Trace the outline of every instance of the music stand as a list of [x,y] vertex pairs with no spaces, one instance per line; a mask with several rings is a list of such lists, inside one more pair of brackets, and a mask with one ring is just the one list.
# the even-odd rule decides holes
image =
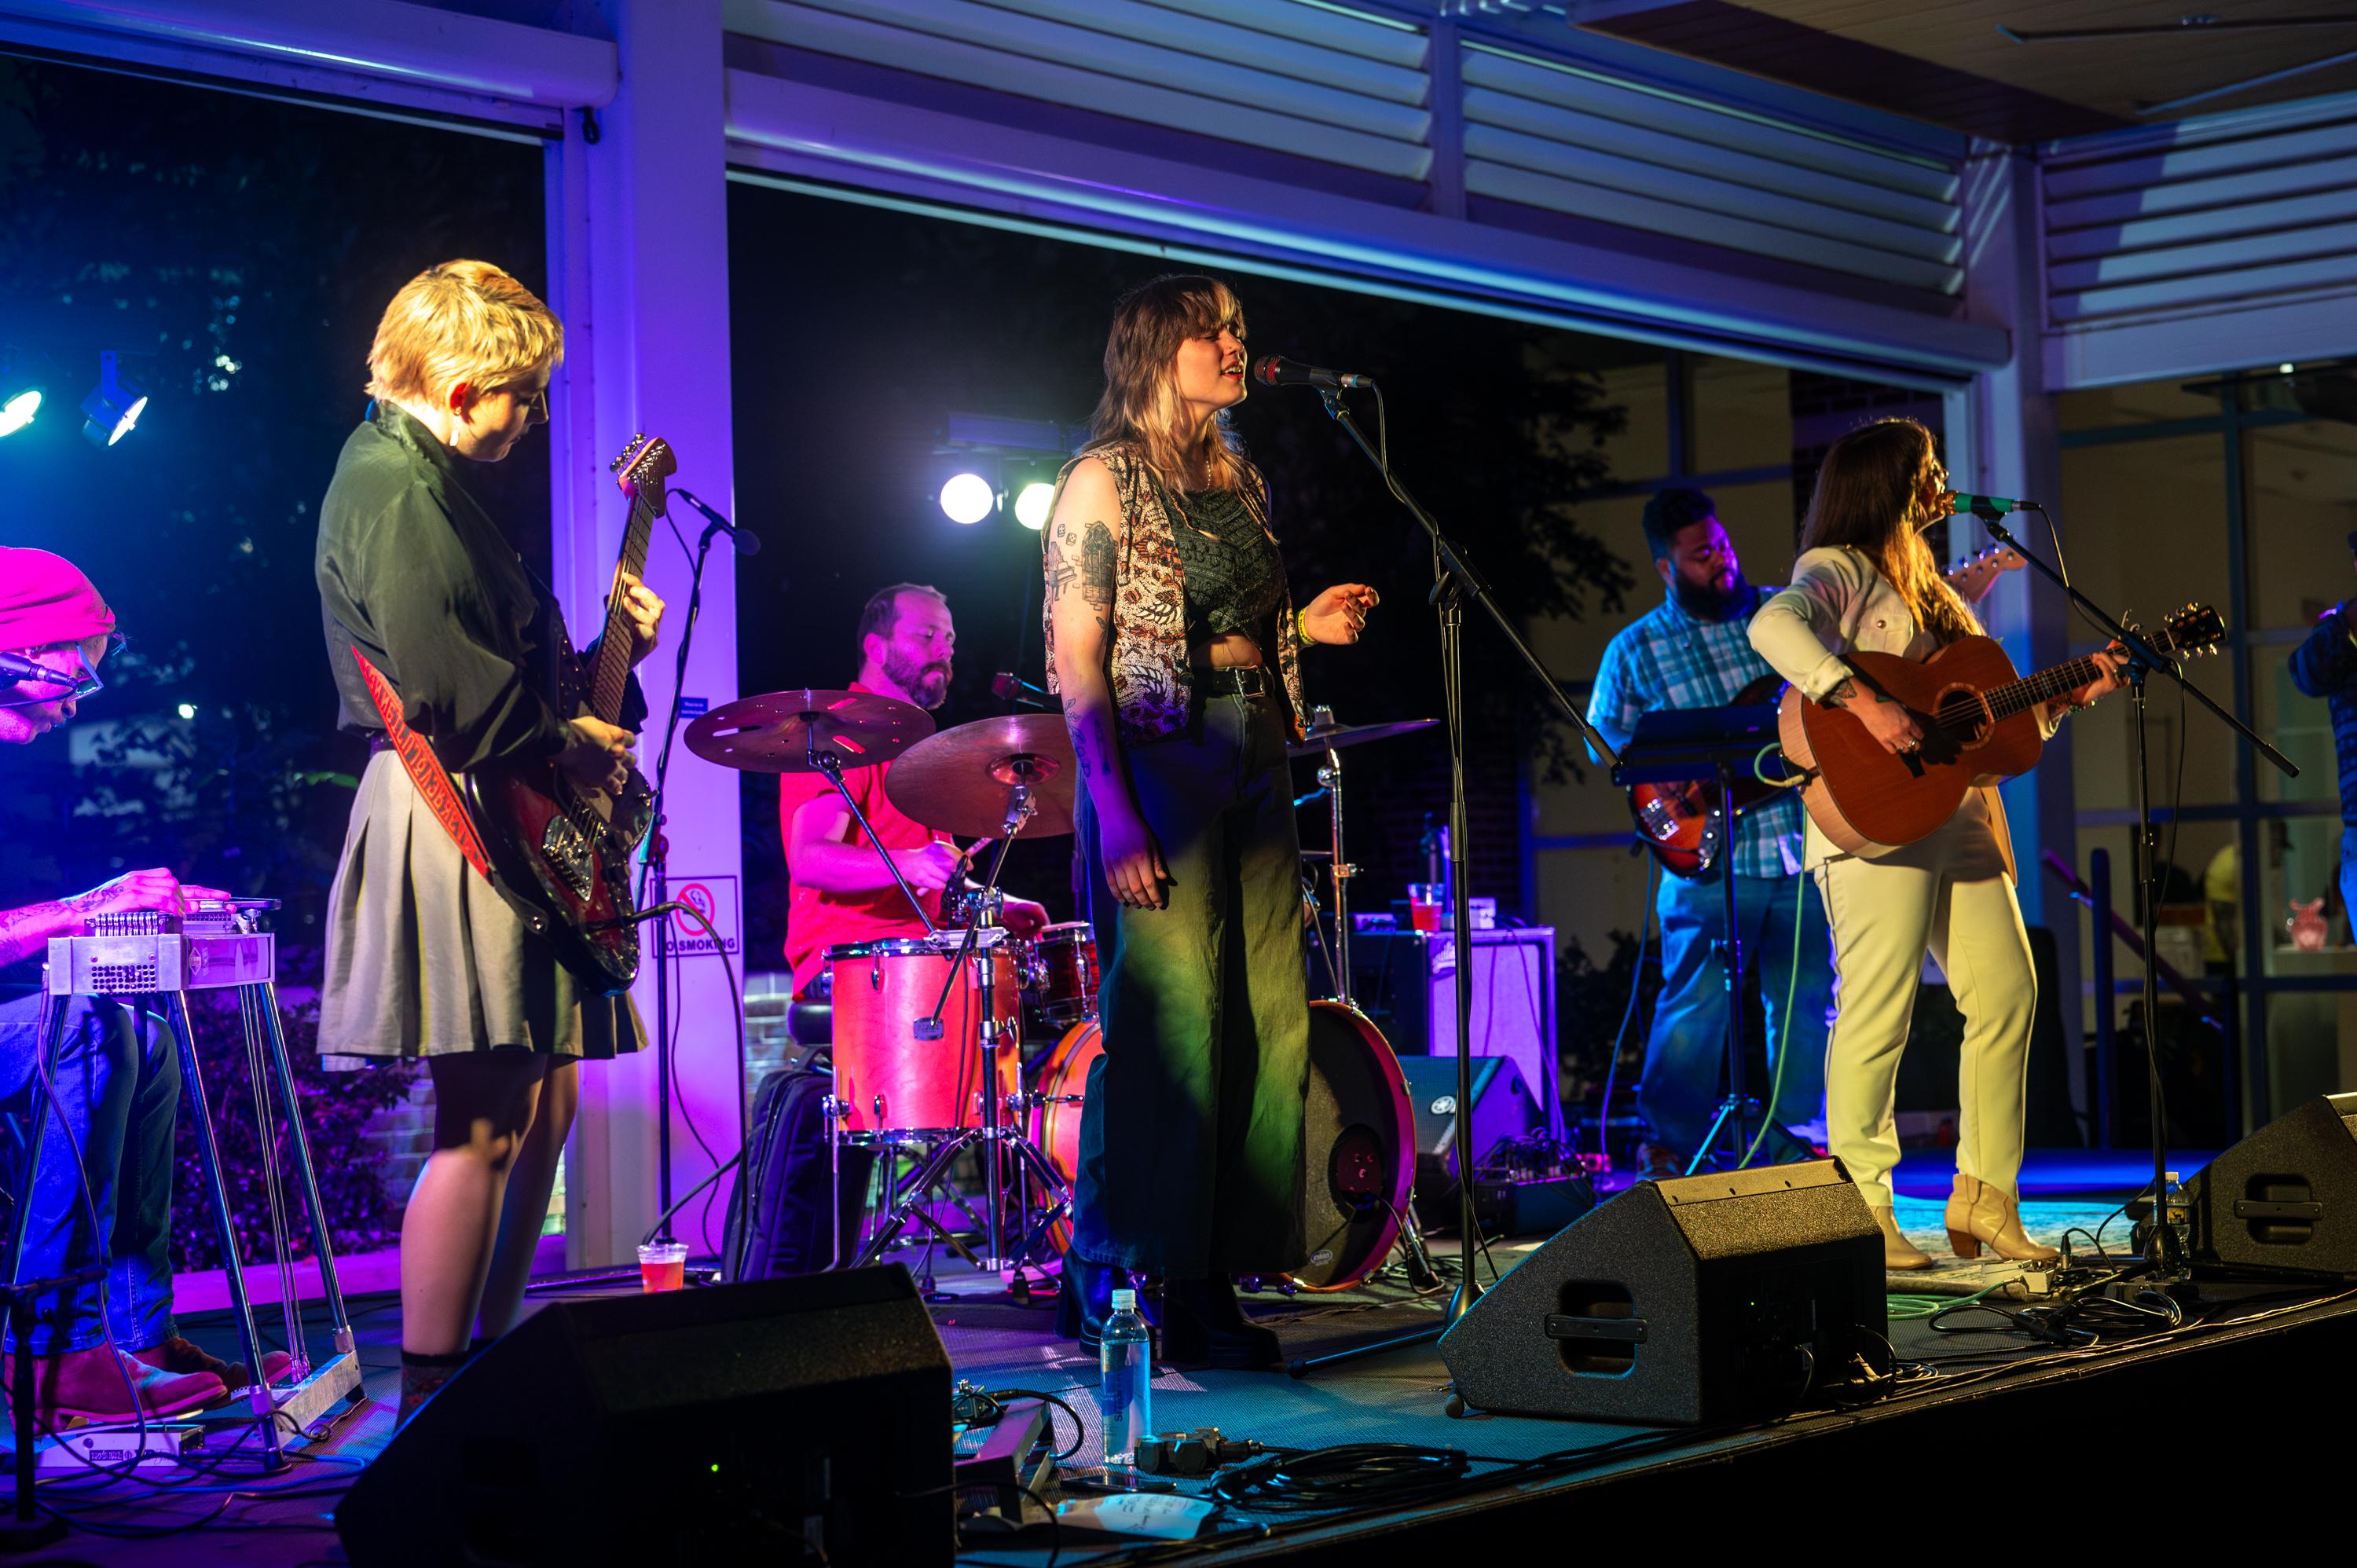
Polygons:
[[[1698,1171],[1718,1145],[1723,1132],[1733,1127],[1732,1166],[1741,1166],[1750,1147],[1751,1101],[1747,1089],[1743,988],[1746,968],[1731,865],[1738,812],[1733,795],[1738,773],[1752,774],[1765,754],[1779,751],[1778,709],[1773,703],[1706,708],[1654,710],[1641,715],[1610,777],[1622,788],[1642,783],[1717,782],[1718,797],[1703,843],[1706,869],[1719,877],[1723,892],[1724,928],[1717,947],[1727,998],[1727,1092],[1707,1134],[1694,1150],[1685,1174]],[[1772,1104],[1759,1112],[1764,1125],[1796,1144],[1800,1139],[1774,1120]]]

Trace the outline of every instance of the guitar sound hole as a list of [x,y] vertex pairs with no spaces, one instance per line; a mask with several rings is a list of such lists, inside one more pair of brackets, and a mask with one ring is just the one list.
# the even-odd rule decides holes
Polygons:
[[1937,723],[1948,738],[1957,746],[1969,746],[1983,739],[1991,723],[1986,703],[1978,693],[1967,688],[1956,688],[1942,694],[1936,713]]

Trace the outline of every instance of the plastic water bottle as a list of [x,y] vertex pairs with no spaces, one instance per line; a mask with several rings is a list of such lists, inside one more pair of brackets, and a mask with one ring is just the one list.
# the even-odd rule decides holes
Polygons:
[[1112,1296],[1114,1310],[1101,1338],[1101,1374],[1098,1393],[1105,1464],[1110,1466],[1133,1466],[1140,1443],[1154,1433],[1150,1414],[1151,1348],[1149,1330],[1137,1310],[1135,1289],[1115,1289]]

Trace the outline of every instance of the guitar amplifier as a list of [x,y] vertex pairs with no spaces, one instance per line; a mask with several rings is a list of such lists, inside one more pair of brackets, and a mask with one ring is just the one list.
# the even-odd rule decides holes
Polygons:
[[[1562,1113],[1555,1090],[1556,1012],[1555,929],[1548,926],[1474,930],[1470,1044],[1474,1055],[1509,1057],[1540,1103],[1547,1131],[1561,1135]],[[1370,930],[1352,933],[1351,954],[1353,996],[1400,1056],[1454,1055],[1456,1040],[1456,966],[1458,945],[1449,931]]]

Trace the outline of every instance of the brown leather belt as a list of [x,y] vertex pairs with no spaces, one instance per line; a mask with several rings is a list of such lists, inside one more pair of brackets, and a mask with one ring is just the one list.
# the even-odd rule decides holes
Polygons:
[[1235,694],[1252,696],[1268,695],[1275,690],[1271,674],[1265,666],[1229,666],[1211,669],[1198,673],[1197,683],[1198,691],[1206,696]]

